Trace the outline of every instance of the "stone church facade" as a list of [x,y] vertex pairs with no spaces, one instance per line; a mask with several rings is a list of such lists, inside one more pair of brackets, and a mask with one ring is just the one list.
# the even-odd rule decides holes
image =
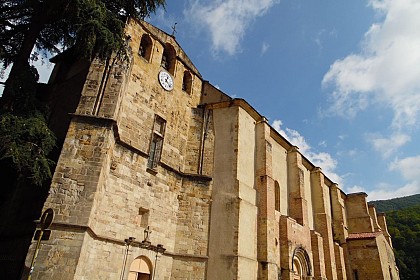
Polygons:
[[[55,213],[50,240],[42,242],[31,279],[180,279],[243,279],[292,280],[303,279],[394,280],[399,278],[384,215],[377,214],[374,208],[368,205],[364,193],[346,194],[290,143],[271,127],[265,118],[244,100],[231,98],[204,79],[174,38],[144,21],[131,20],[127,25],[128,44],[132,54],[124,61],[115,56],[104,62],[95,61],[91,64],[72,60],[69,54],[54,58],[56,65],[50,79],[52,117],[49,126],[55,131],[62,146],[45,209],[52,208]],[[29,268],[35,248],[33,243],[28,253],[26,264]]]

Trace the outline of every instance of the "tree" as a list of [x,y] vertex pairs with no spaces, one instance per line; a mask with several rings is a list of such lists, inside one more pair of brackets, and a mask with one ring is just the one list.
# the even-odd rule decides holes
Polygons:
[[[27,142],[31,143],[29,151],[16,143],[18,138],[8,137],[5,145],[0,151],[0,160],[11,160],[18,171],[27,170],[35,183],[39,185],[50,176],[49,168],[50,162],[44,157],[51,150],[51,145],[41,146],[41,142],[51,143],[54,135],[45,132],[46,127],[43,123],[46,112],[43,107],[34,106],[34,96],[36,89],[37,74],[29,65],[29,60],[46,53],[57,54],[71,47],[75,57],[91,60],[97,57],[103,59],[110,56],[110,54],[123,46],[125,40],[124,27],[127,18],[132,17],[144,18],[157,9],[165,6],[165,0],[11,0],[0,3],[0,60],[4,68],[12,65],[0,102],[1,123],[5,129],[17,121],[22,123],[31,119],[31,123],[37,123],[37,135],[43,135],[48,139],[40,139],[34,143],[29,137]],[[35,151],[37,156],[27,157]],[[38,162],[32,161],[31,158],[37,159]],[[27,129],[24,124],[21,129]],[[40,120],[36,122],[33,118]],[[15,118],[10,117],[11,113]]]
[[13,65],[6,83],[2,101],[3,105],[12,106],[13,93],[9,87],[15,80],[17,75],[26,65],[34,48],[38,51],[56,53],[63,49],[74,47],[78,55],[90,59],[97,57],[104,58],[121,46],[124,41],[124,25],[127,17],[136,17],[143,18],[153,12],[159,7],[165,5],[165,0],[16,0],[12,1],[4,1],[0,6],[0,24],[1,28],[0,35],[0,60],[5,67],[13,63]]
[[0,5],[0,61],[5,69],[11,64],[11,69],[5,84],[3,94],[0,98],[0,173],[1,188],[0,193],[0,250],[2,254],[0,261],[0,274],[3,279],[18,279],[35,226],[33,221],[39,217],[43,202],[47,194],[48,188],[34,188],[34,186],[48,185],[54,163],[49,159],[48,155],[55,145],[55,136],[47,125],[48,107],[36,98],[38,75],[36,69],[30,65],[30,60],[47,53],[58,54],[64,51],[71,51],[73,57],[90,61],[95,58],[106,59],[113,53],[122,50],[125,42],[124,26],[129,17],[143,18],[165,5],[165,0],[1,0]]
[[391,235],[395,253],[397,265],[400,271],[400,279],[405,280],[420,279],[420,205],[416,205],[408,208],[387,212],[387,222],[389,231]]

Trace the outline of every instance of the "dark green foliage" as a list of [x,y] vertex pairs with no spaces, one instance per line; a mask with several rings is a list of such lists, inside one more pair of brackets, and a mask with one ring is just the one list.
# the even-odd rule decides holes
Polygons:
[[420,204],[406,209],[387,212],[387,218],[388,228],[391,235],[396,257],[397,265],[400,271],[400,276],[401,280],[416,280],[420,279]]
[[40,117],[27,117],[15,116],[8,113],[0,114],[0,141],[3,145],[0,149],[0,160],[6,160],[10,159],[19,175],[28,176],[34,184],[40,186],[47,179],[51,178],[51,173],[50,169],[53,165],[53,162],[47,158],[46,154],[51,151],[55,144],[55,137]]
[[0,279],[20,279],[20,273],[35,226],[33,222],[39,216],[49,188],[36,188],[32,186],[48,186],[54,165],[48,156],[55,144],[55,137],[47,126],[46,120],[48,116],[47,104],[41,104],[37,99],[37,71],[31,68],[29,62],[47,54],[59,54],[66,50],[71,51],[74,58],[83,60],[106,59],[113,53],[124,55],[125,38],[124,27],[128,17],[144,18],[159,7],[164,7],[165,0],[0,0],[0,62],[3,67],[0,71],[11,65],[10,73],[5,83],[3,94],[0,98],[0,179],[1,183],[0,200]]
[[45,180],[51,177],[51,172],[49,168],[52,163],[46,158],[54,144],[54,137],[47,127],[45,122],[46,112],[36,100],[36,73],[29,66],[29,59],[37,59],[41,53],[51,53],[56,54],[70,48],[76,58],[91,60],[97,57],[101,59],[107,58],[114,52],[120,53],[125,43],[124,28],[127,18],[132,17],[144,18],[159,7],[164,7],[166,0],[10,0],[0,2],[0,60],[4,68],[12,65],[0,102],[1,125],[0,138],[4,144],[0,151],[0,160],[11,160],[18,174],[31,177],[34,184],[39,185]]
[[95,55],[103,59],[110,56],[111,52],[120,48],[123,46],[123,39],[119,36],[123,35],[124,22],[117,18],[106,8],[105,4],[101,2],[97,3],[92,3],[88,1],[83,3],[83,7],[78,14],[79,19],[75,26],[76,32],[78,34],[74,43],[77,56],[89,59],[90,61]]
[[13,0],[11,1],[1,1],[0,6],[0,62],[6,67],[12,64],[9,76],[6,82],[2,98],[0,100],[0,106],[10,110],[14,98],[13,94],[12,85],[17,76],[28,63],[30,59],[38,59],[39,55],[49,53],[57,54],[67,49],[72,48],[76,57],[91,60],[97,57],[104,59],[109,57],[111,53],[121,49],[125,42],[124,26],[129,17],[138,17],[143,18],[165,4],[165,0],[25,0]]
[[36,47],[36,51],[33,55],[36,60],[39,53],[47,52],[58,53],[73,46],[86,58],[91,58],[97,57],[104,58],[124,44],[124,26],[128,17],[144,18],[160,7],[164,7],[166,0],[12,0],[10,1],[1,1],[0,6],[0,61],[5,67],[20,60],[27,62],[34,46]]
[[415,195],[397,198],[386,200],[371,201],[370,204],[374,204],[377,211],[378,212],[386,212],[394,210],[399,210],[403,209],[417,205],[420,205],[420,194]]
[[26,67],[17,77],[12,85],[12,90],[15,98],[13,105],[12,114],[9,109],[0,111],[0,162],[10,162],[17,174],[31,180],[34,184],[40,186],[43,182],[51,177],[51,169],[53,162],[47,158],[47,154],[55,147],[55,136],[47,126],[44,116],[47,112],[45,108],[36,98],[36,89],[38,76],[36,70],[32,67]]
[[374,201],[370,202],[375,205],[377,212],[385,212],[387,219],[388,229],[391,235],[397,264],[400,271],[400,276],[401,280],[415,280],[420,279],[420,194],[410,196],[385,200]]

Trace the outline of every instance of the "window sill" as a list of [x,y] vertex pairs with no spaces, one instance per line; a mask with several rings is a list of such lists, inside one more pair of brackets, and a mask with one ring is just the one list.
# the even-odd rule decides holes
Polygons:
[[138,52],[138,55],[144,62],[149,63],[150,63],[150,59],[148,59],[140,54]]
[[157,169],[155,168],[151,168],[147,167],[146,170],[147,172],[152,174],[155,175],[158,173]]

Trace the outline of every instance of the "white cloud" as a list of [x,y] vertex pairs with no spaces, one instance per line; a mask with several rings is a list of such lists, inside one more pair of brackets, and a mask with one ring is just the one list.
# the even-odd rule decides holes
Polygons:
[[383,158],[387,158],[390,156],[402,146],[411,140],[411,138],[409,135],[396,133],[389,138],[385,138],[380,135],[374,134],[368,134],[366,135],[368,142],[370,142],[373,146],[375,150],[382,154]]
[[391,186],[384,184],[382,184],[378,187],[368,192],[367,191],[369,201],[376,200],[381,200],[393,198],[398,197],[402,197],[419,193],[420,189],[418,182],[412,182],[400,187]]
[[348,156],[353,157],[354,157],[358,154],[358,150],[356,149],[352,149],[347,152]]
[[273,128],[283,136],[286,134],[282,131],[281,127],[283,124],[281,120],[274,120],[271,125]]
[[238,52],[241,40],[245,33],[247,28],[254,19],[265,14],[271,7],[279,2],[279,0],[217,0],[211,1],[207,0],[196,0],[191,3],[189,10],[184,11],[184,14],[188,14],[189,18],[199,26],[203,27],[209,31],[211,35],[212,45],[212,49],[216,52],[222,51],[232,55]]
[[354,158],[358,156],[359,156],[360,152],[357,148],[353,149],[345,150],[340,150],[336,153],[338,157]]
[[338,138],[341,140],[343,140],[347,138],[347,135],[338,135]]
[[409,157],[399,160],[395,160],[395,161],[391,163],[390,168],[391,171],[399,171],[403,176],[406,180],[416,181],[420,183],[420,154],[419,156]]
[[318,145],[325,148],[326,146],[327,148],[327,142],[324,140],[320,142],[319,141]]
[[366,32],[362,47],[362,51],[358,54],[352,54],[342,59],[335,61],[323,78],[323,86],[330,85],[334,88],[331,96],[333,103],[330,110],[336,114],[348,117],[354,117],[358,111],[367,109],[370,104],[381,104],[392,109],[394,113],[393,127],[398,128],[415,125],[420,115],[420,56],[420,0],[370,0],[370,6],[376,11],[383,15],[383,21],[375,24]]
[[321,29],[316,35],[314,39],[313,39],[315,43],[318,47],[319,50],[322,50],[323,48],[323,44],[322,40],[323,36],[324,35],[326,31],[325,29]]
[[262,44],[261,51],[261,56],[265,54],[269,48],[270,46],[267,42],[263,42]]
[[321,168],[326,176],[334,182],[342,186],[343,180],[339,175],[334,172],[337,166],[337,162],[330,154],[323,152],[318,153],[313,151],[311,147],[306,141],[304,137],[297,131],[292,129],[287,128],[283,129],[282,126],[283,124],[281,120],[274,120],[271,126],[277,131],[291,143],[296,146],[299,147],[299,151],[306,157],[316,166]]
[[401,186],[392,185],[387,183],[381,183],[376,186],[370,190],[366,191],[363,187],[355,186],[355,188],[350,188],[347,190],[351,192],[358,191],[363,191],[367,193],[369,201],[374,200],[380,200],[406,196],[420,193],[420,154],[419,156],[409,157],[400,160],[396,160],[391,163],[389,167],[389,171],[396,171],[400,173],[406,181],[408,182]]
[[356,185],[353,186],[346,189],[347,194],[348,193],[351,193],[366,192],[366,191],[363,187]]
[[418,182],[412,182],[400,187],[391,185],[384,183],[382,183],[372,189],[368,191],[364,187],[356,185],[352,187],[347,188],[345,192],[350,193],[365,192],[368,196],[368,201],[381,200],[389,199],[398,197],[402,197],[415,194],[419,192],[420,188]]

